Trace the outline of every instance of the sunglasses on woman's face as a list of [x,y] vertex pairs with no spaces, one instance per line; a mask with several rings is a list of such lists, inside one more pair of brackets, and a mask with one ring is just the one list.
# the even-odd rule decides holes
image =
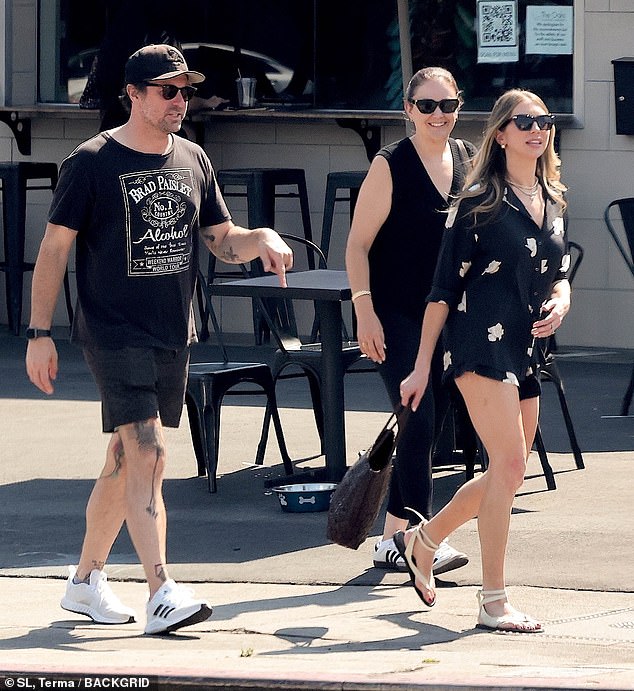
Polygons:
[[513,121],[518,130],[523,131],[530,131],[533,127],[535,122],[540,130],[550,130],[553,126],[555,122],[555,116],[552,114],[537,115],[537,116],[526,114],[519,114],[511,117],[503,124],[501,129]]
[[188,85],[189,86],[180,87],[170,84],[156,84],[147,82],[145,86],[157,87],[162,90],[161,96],[166,100],[173,100],[180,91],[180,93],[184,101],[188,102],[195,94],[198,88]]
[[431,99],[407,99],[411,104],[415,105],[418,110],[423,114],[432,114],[438,106],[442,113],[454,113],[458,108],[461,102],[456,97],[451,99],[443,99],[439,101]]

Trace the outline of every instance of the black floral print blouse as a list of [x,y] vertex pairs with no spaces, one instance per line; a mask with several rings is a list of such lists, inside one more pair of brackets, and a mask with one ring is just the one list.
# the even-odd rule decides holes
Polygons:
[[567,277],[570,260],[566,242],[566,220],[561,204],[544,194],[546,202],[543,227],[539,228],[511,188],[506,187],[501,209],[494,219],[487,223],[487,214],[478,213],[475,224],[471,210],[479,203],[479,197],[464,199],[450,211],[432,287],[427,302],[445,302],[450,309],[444,332],[444,361],[445,379],[453,379],[469,371],[494,379],[517,385],[534,371],[532,360],[534,340],[531,331],[533,322],[539,319],[542,304],[550,297],[554,283]]

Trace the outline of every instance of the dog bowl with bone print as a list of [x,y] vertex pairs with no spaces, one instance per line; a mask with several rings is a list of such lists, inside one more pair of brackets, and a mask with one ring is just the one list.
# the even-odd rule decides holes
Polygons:
[[303,484],[294,484],[281,486],[274,489],[278,497],[282,510],[288,512],[316,512],[328,510],[331,497],[337,485],[334,483],[307,483]]

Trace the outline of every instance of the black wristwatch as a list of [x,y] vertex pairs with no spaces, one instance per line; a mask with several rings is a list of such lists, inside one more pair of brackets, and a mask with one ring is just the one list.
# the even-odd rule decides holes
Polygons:
[[26,338],[29,340],[36,339],[42,337],[51,337],[51,329],[26,328]]

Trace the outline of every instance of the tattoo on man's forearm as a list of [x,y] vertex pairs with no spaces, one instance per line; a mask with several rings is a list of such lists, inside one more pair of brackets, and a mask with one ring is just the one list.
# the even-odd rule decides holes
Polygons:
[[214,233],[210,230],[208,229],[204,229],[201,231],[202,237],[203,235],[204,240],[212,244],[216,242],[216,238]]
[[229,245],[228,249],[223,252],[221,258],[225,261],[231,263],[239,263],[242,261],[239,255],[234,252],[233,248]]
[[159,563],[155,565],[154,570],[155,568],[155,575],[164,583],[167,579],[167,575],[165,571],[165,567],[164,565]]

